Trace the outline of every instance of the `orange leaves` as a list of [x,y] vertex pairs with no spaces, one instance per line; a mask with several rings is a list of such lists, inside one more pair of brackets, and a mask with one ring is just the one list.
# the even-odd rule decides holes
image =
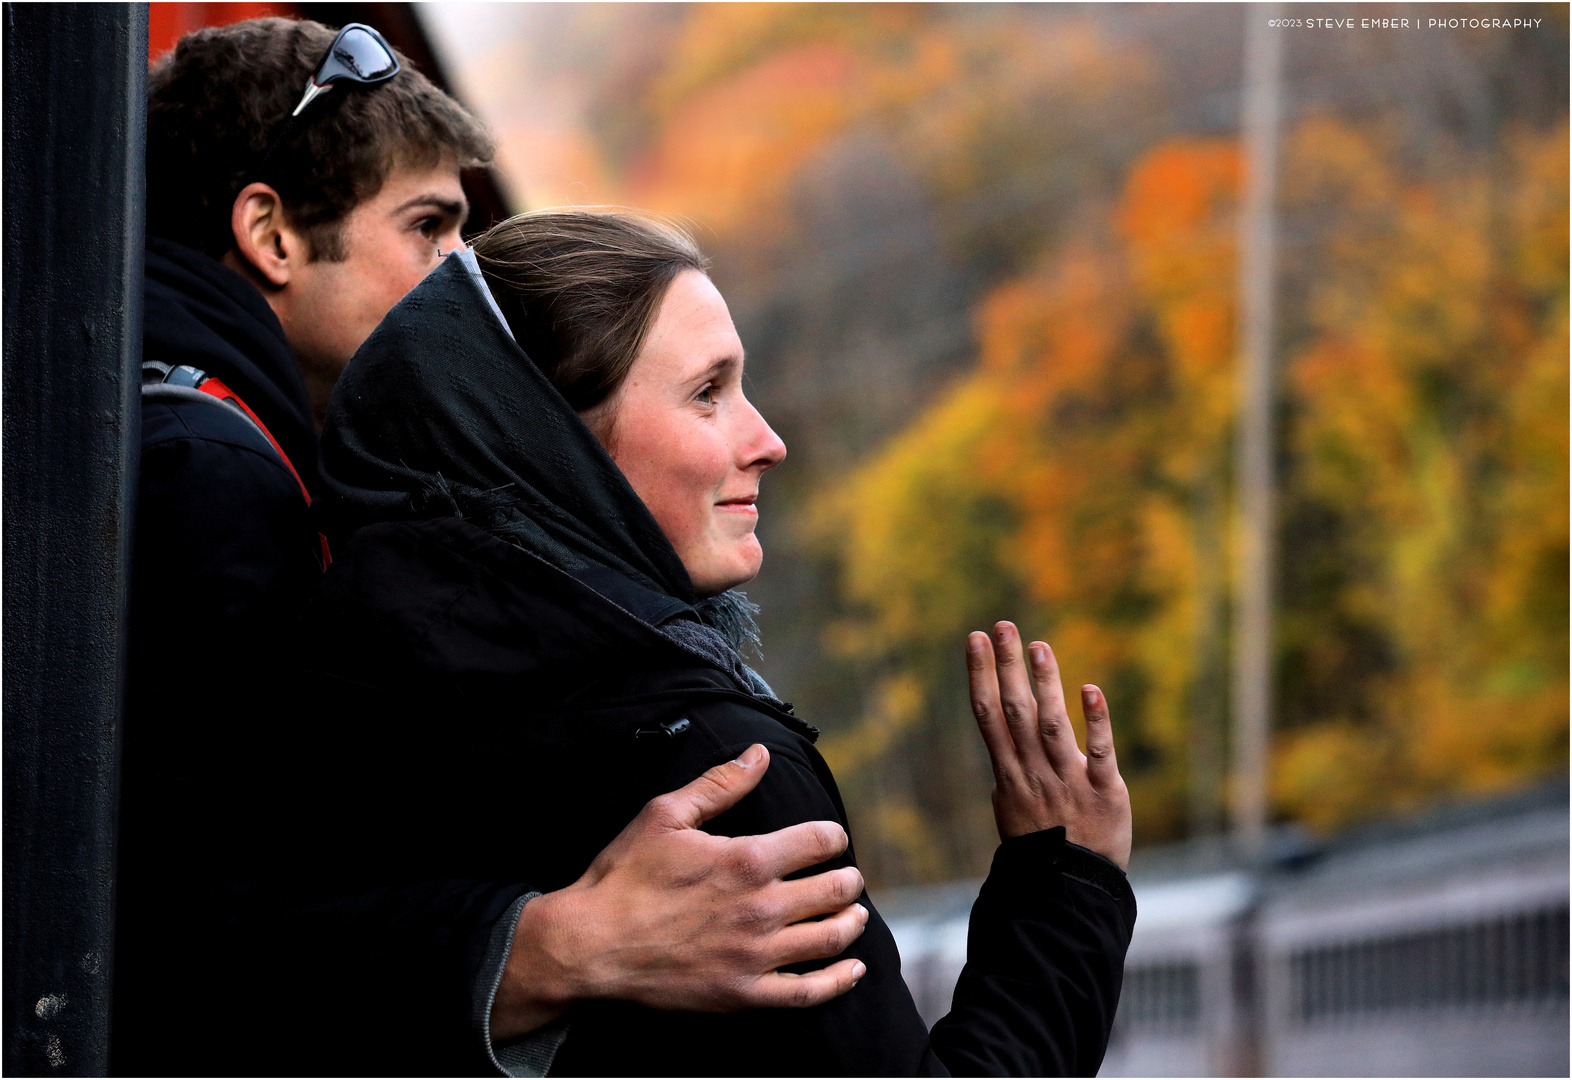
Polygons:
[[[1118,524],[1122,510],[1100,505],[1109,472],[1123,472],[1140,453],[1119,423],[1104,423],[1122,389],[1114,383],[1114,369],[1128,333],[1130,318],[1117,257],[1088,245],[1077,245],[1034,277],[1002,287],[985,302],[977,319],[982,369],[1000,382],[1000,423],[987,434],[986,470],[999,490],[1007,493],[1021,514],[1018,545],[1012,553],[1019,561],[1018,574],[1037,602],[1060,608],[1080,589],[1093,597],[1104,590],[1086,588],[1089,579],[1101,581],[1124,560],[1129,530]],[[1083,507],[1079,529],[1064,530],[1059,519],[1062,507]]]
[[[1284,365],[1280,664],[1284,673],[1273,785],[1276,810],[1323,828],[1421,803],[1445,792],[1481,792],[1566,764],[1568,310],[1566,306],[1566,128],[1517,139],[1509,162],[1479,162],[1425,178],[1404,173],[1381,133],[1314,118],[1292,134],[1284,220],[1292,238],[1281,301],[1294,332]],[[1052,639],[1067,670],[1111,684],[1122,737],[1143,747],[1127,760],[1143,838],[1173,834],[1205,709],[1220,707],[1230,583],[1228,493],[1233,384],[1234,228],[1240,162],[1228,140],[1179,140],[1155,147],[1135,164],[1105,230],[1093,226],[984,298],[977,311],[978,368],[850,483],[847,587],[880,621],[886,664],[915,639],[932,644],[1005,615]],[[939,678],[895,662],[939,701]]]
[[921,7],[887,3],[871,7],[863,6],[764,2],[760,3],[717,3],[694,6],[652,95],[658,112],[668,116],[695,95],[703,94],[781,56],[817,46],[832,45],[854,51],[877,51],[880,46],[912,37],[918,25],[930,16]]
[[1165,467],[1179,482],[1190,483],[1215,468],[1233,411],[1235,255],[1236,214],[1241,167],[1236,145],[1230,140],[1174,140],[1152,150],[1133,169],[1117,217],[1119,232],[1126,242],[1132,276],[1158,327],[1171,365],[1174,417],[1181,422],[1171,433]]
[[720,232],[737,231],[772,218],[773,204],[797,169],[846,123],[855,110],[860,72],[855,55],[835,44],[814,44],[772,58],[707,88],[684,101],[668,119],[659,142],[635,168],[631,186],[635,202],[697,219]]
[[[871,460],[815,497],[813,532],[841,569],[838,599],[852,615],[826,633],[825,652],[859,673],[862,719],[828,742],[841,764],[867,775],[965,778],[959,764],[921,759],[968,722],[956,689],[961,635],[1005,616],[1052,640],[1070,677],[1099,680],[1109,690],[1143,842],[1176,835],[1216,814],[1216,756],[1224,740],[1230,600],[1237,216],[1242,164],[1232,138],[1158,138],[1163,99],[1140,54],[1087,19],[1026,20],[989,9],[962,20],[934,8],[717,4],[694,9],[654,95],[661,128],[636,163],[633,199],[701,220],[738,250],[781,250],[789,187],[832,147],[868,130],[922,191],[947,254],[995,282],[972,310],[977,362]],[[1274,811],[1327,829],[1454,791],[1480,791],[1565,765],[1567,728],[1568,304],[1568,127],[1514,133],[1489,152],[1458,145],[1424,163],[1398,124],[1310,114],[1284,135],[1279,207],[1280,534]],[[914,794],[881,787],[867,816],[910,868],[938,866],[926,841],[949,828],[935,807],[961,795]]]
[[1109,353],[1123,337],[1125,317],[1117,263],[1090,244],[1076,244],[1034,276],[1003,285],[982,302],[977,320],[981,366],[989,370],[1012,373],[1035,401],[1074,387],[1086,388],[1093,376],[1105,368]]
[[[1217,408],[1175,409],[1175,391],[1204,402],[1190,368],[1211,375],[1229,356],[1230,289],[1202,275],[1181,273],[1185,251],[1199,250],[1215,263],[1228,263],[1226,219],[1234,174],[1227,144],[1183,144],[1156,150],[1138,169],[1124,200],[1125,244],[1087,237],[1063,247],[1031,274],[996,288],[977,309],[978,367],[837,496],[847,590],[875,616],[890,658],[920,640],[934,649],[998,618],[1013,618],[1052,640],[1067,672],[1111,686],[1124,738],[1155,751],[1155,764],[1131,767],[1143,826],[1152,837],[1173,829],[1175,779],[1182,777],[1187,735],[1182,705],[1209,641],[1193,627],[1209,618],[1220,584],[1214,554],[1197,545],[1196,518],[1215,531],[1222,525],[1164,479],[1169,455],[1183,455],[1190,480],[1216,478],[1224,448]],[[916,670],[930,700],[942,700],[938,674]],[[1148,701],[1144,687],[1161,691],[1162,701]]]
[[629,188],[632,201],[695,219],[719,233],[746,236],[780,223],[779,199],[795,175],[831,140],[885,106],[931,90],[942,50],[914,53],[910,45],[933,15],[920,5],[722,4],[696,5],[651,96],[659,123],[657,139],[632,167]]
[[1118,218],[1119,230],[1129,244],[1135,274],[1152,298],[1231,290],[1236,203],[1240,184],[1240,160],[1233,140],[1179,140],[1161,145],[1138,162],[1128,182]]

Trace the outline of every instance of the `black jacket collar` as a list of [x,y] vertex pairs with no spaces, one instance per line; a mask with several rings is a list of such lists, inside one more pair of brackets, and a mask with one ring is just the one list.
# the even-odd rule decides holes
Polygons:
[[259,291],[239,274],[203,253],[159,237],[148,237],[145,258],[144,356],[167,363],[192,365],[223,381],[255,412],[282,447],[314,496],[318,493],[317,442],[308,396],[295,357],[278,319]]
[[649,625],[659,626],[684,612],[696,622],[698,618],[691,606],[668,595],[644,587],[620,572],[596,565],[588,565],[572,571],[571,576]]
[[373,524],[356,532],[337,556],[307,617],[302,657],[307,667],[372,685],[412,691],[431,681],[476,700],[505,684],[522,709],[572,698],[592,687],[616,697],[672,691],[674,687],[738,699],[812,741],[819,731],[790,713],[790,706],[754,694],[717,660],[682,646],[656,628],[655,621],[673,619],[672,600],[624,579],[598,575],[588,582],[459,518]]

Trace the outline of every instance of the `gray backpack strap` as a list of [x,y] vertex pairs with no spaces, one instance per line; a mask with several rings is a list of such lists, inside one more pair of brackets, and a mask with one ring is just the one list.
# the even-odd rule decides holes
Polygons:
[[[141,385],[142,402],[184,402],[219,408],[244,420],[262,439],[270,453],[274,452],[271,441],[255,420],[242,409],[231,402],[201,391],[191,384],[191,379],[181,377],[193,371],[199,384],[206,374],[190,367],[173,367],[153,361],[143,363],[143,381]],[[171,377],[182,380],[178,382],[161,381]]]
[[[235,393],[218,379],[210,380],[205,372],[188,365],[169,365],[154,361],[143,361],[141,395],[144,404],[151,401],[201,403],[206,407],[222,408],[244,419],[247,425],[259,438],[269,454],[281,463],[295,481],[307,506],[312,504],[310,492],[280,445],[276,442],[258,417],[251,413]],[[332,562],[328,541],[325,535],[319,533],[321,566],[326,569]],[[221,390],[225,396],[221,397],[198,389],[205,383]]]

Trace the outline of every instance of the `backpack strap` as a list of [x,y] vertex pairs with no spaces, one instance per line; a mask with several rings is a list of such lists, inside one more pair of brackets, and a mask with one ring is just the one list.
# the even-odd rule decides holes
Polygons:
[[[210,402],[231,408],[247,419],[269,443],[295,481],[307,505],[313,504],[310,493],[288,456],[263,422],[226,383],[189,365],[168,365],[154,361],[145,361],[142,366],[142,396],[144,400],[181,400]],[[324,534],[319,533],[321,563],[324,569],[332,563],[328,540]]]

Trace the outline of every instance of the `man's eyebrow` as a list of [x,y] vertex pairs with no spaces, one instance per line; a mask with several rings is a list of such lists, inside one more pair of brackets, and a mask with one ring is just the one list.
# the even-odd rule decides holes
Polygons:
[[396,215],[417,207],[426,206],[432,207],[454,217],[463,217],[467,209],[467,201],[463,199],[456,200],[433,193],[425,193],[413,197],[397,207],[392,212]]

